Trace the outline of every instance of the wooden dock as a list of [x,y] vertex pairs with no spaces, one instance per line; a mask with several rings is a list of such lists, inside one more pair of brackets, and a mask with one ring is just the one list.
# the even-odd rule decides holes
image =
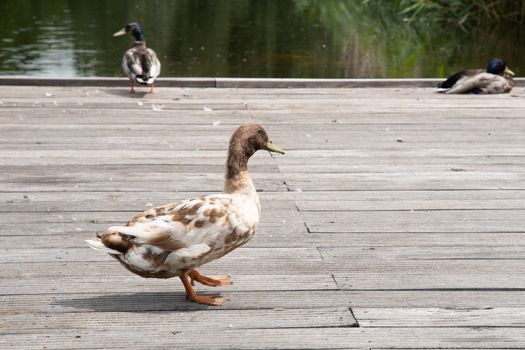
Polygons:
[[[0,349],[145,348],[187,349],[453,349],[525,349],[525,88],[517,87],[511,94],[495,96],[450,96],[437,94],[430,88],[276,89],[159,88],[157,95],[128,95],[125,87],[3,86],[0,101]],[[180,280],[151,280],[132,275],[109,256],[89,249],[84,241],[110,225],[124,222],[137,211],[186,197],[222,191],[226,147],[231,133],[239,124],[256,122],[264,125],[274,142],[288,152],[284,157],[260,152],[250,161],[252,176],[260,193],[263,208],[262,221],[253,242],[200,269],[205,274],[231,274],[235,284],[217,289],[196,286],[199,291],[220,292],[227,300],[223,307],[207,307],[186,302]]]

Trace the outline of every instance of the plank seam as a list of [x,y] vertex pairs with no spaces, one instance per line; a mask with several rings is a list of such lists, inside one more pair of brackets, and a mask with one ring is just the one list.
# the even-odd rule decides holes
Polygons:
[[348,308],[355,322],[355,327],[361,327],[358,320],[357,319],[357,318],[354,313],[351,307]]

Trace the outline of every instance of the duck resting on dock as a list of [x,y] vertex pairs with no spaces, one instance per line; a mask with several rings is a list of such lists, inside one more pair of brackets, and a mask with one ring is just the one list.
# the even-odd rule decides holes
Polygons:
[[151,49],[146,47],[144,32],[140,24],[136,22],[128,24],[118,32],[114,33],[113,37],[129,34],[131,35],[136,39],[132,45],[125,53],[122,60],[122,66],[125,73],[130,79],[131,88],[130,93],[134,93],[134,82],[143,85],[147,85],[151,87],[148,93],[154,93],[154,82],[160,73],[161,65],[155,52]]
[[256,151],[263,150],[284,154],[282,150],[271,142],[266,132],[259,124],[241,125],[231,137],[226,165],[224,193],[210,195],[195,199],[181,200],[145,211],[136,215],[124,226],[114,226],[97,235],[97,240],[86,240],[93,249],[108,253],[133,273],[148,278],[166,278],[179,277],[183,283],[188,300],[207,305],[221,305],[224,298],[208,295],[198,295],[191,286],[190,279],[208,286],[215,286],[232,284],[230,277],[211,278],[201,275],[195,268],[221,257],[249,241],[253,236],[260,217],[260,202],[254,185],[248,172],[247,162]]
[[466,93],[483,94],[496,94],[507,93],[511,91],[513,86],[513,76],[515,75],[506,65],[504,61],[498,58],[494,58],[489,62],[486,70],[478,69],[469,69],[456,73],[443,82],[438,85],[438,92],[450,94],[462,94]]

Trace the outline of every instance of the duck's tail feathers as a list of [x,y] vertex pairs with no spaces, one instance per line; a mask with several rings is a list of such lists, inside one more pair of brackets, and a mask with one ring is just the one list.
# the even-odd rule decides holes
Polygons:
[[142,75],[143,76],[136,76],[136,78],[135,79],[138,84],[145,85],[149,85],[153,84],[155,79],[154,77],[150,77]]
[[445,81],[438,84],[438,88],[448,89],[453,87],[460,80],[469,76],[470,73],[470,75],[475,73],[475,71],[471,70],[465,70],[456,73],[447,78]]
[[107,247],[99,240],[86,240],[86,241],[91,248],[95,250],[104,252],[106,253],[119,255],[123,254],[123,253],[113,249]]

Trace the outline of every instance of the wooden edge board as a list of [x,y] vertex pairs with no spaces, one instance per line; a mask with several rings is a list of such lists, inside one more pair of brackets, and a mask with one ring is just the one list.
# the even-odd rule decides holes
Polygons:
[[[223,78],[201,77],[188,77],[184,78],[159,78],[156,82],[156,86],[161,87],[223,88],[370,88],[435,87],[443,78],[401,79],[303,79],[295,78],[291,79],[273,78]],[[114,87],[127,86],[128,78],[102,77],[45,77],[23,76],[0,76],[0,85],[29,86],[101,86]],[[516,88],[525,86],[525,78],[517,78],[513,80]]]

